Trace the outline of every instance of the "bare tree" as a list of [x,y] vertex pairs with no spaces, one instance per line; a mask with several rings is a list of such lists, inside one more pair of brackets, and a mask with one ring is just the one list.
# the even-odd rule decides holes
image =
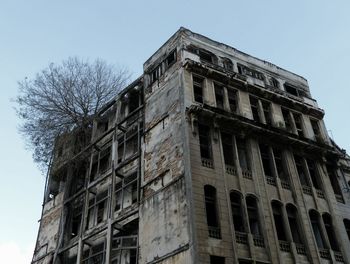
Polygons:
[[49,161],[54,144],[56,138],[64,133],[79,129],[83,134],[91,128],[92,120],[102,106],[112,99],[128,81],[130,77],[129,72],[125,69],[117,69],[113,66],[101,60],[97,60],[92,63],[76,58],[70,58],[59,65],[52,63],[45,69],[39,73],[32,79],[25,78],[23,81],[19,82],[19,95],[14,99],[17,104],[16,110],[18,115],[23,121],[20,127],[21,134],[23,134],[27,144],[33,151],[33,155],[34,161],[38,163],[39,167],[46,168]]

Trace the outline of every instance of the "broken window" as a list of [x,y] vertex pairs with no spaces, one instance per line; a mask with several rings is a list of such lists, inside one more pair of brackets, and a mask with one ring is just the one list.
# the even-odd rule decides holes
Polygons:
[[278,177],[281,179],[286,180],[284,181],[289,181],[287,174],[287,171],[285,167],[285,164],[283,160],[282,152],[281,150],[277,148],[273,148],[273,152],[275,164],[277,172]]
[[249,96],[251,108],[252,113],[253,117],[253,120],[258,122],[260,121],[259,110],[259,106],[258,99],[256,97],[250,96]]
[[237,91],[233,89],[228,88],[227,90],[228,96],[229,105],[230,109],[231,112],[236,113],[238,108],[237,95]]
[[293,242],[298,244],[302,244],[301,233],[299,229],[299,224],[298,219],[297,210],[294,205],[290,204],[287,204],[286,209],[288,218],[289,226],[291,231]]
[[204,79],[200,77],[193,76],[193,87],[194,99],[196,102],[203,103],[203,91],[204,85],[203,87]]
[[255,70],[249,68],[245,66],[238,64],[237,67],[238,67],[238,71],[240,74],[249,76],[263,81],[264,79],[264,75],[262,73]]
[[204,187],[205,201],[205,206],[207,222],[209,234],[210,237],[221,239],[221,233],[219,223],[217,207],[216,189],[213,186],[209,185],[205,185]]
[[285,225],[282,214],[282,205],[279,203],[275,201],[272,201],[271,205],[272,207],[274,223],[275,223],[275,228],[278,239],[279,240],[283,241],[287,241],[287,238],[284,225]]
[[279,88],[279,84],[278,80],[272,77],[270,79],[270,85],[275,88]]
[[110,145],[97,153],[94,154],[92,158],[92,162],[90,176],[90,182],[94,181],[98,177],[103,174],[110,168],[111,164],[111,147]]
[[223,257],[218,256],[210,255],[210,264],[225,264],[225,258]]
[[232,216],[233,220],[234,230],[240,232],[245,232],[244,224],[242,214],[243,216],[242,205],[242,197],[240,193],[234,191],[230,193],[230,197]]
[[138,176],[137,172],[135,172],[121,179],[118,178],[119,182],[116,183],[115,188],[115,193],[114,197],[115,201],[114,210],[116,212],[125,209],[138,202]]
[[250,195],[246,197],[246,201],[248,216],[248,220],[251,234],[253,234],[253,236],[261,236],[261,232],[259,220],[258,210],[257,203],[257,199],[254,197]]
[[80,233],[82,218],[83,208],[84,198],[82,195],[67,204],[68,213],[67,216],[67,221],[65,229],[65,242],[68,242],[67,243],[72,239],[80,234]]
[[320,130],[318,121],[314,119],[310,119],[311,124],[314,135],[316,141],[321,142],[322,140],[322,138]]
[[[60,254],[58,263],[72,264],[76,264],[77,262],[78,246],[76,245],[66,250]],[[38,263],[40,263],[39,261]],[[43,263],[42,261],[41,263]]]
[[88,207],[88,212],[86,224],[86,229],[87,229],[91,228],[104,221],[107,217],[107,210],[108,194],[108,190],[107,190],[97,194],[91,190],[89,194],[90,197]]
[[165,62],[167,70],[170,67],[176,62],[177,58],[177,54],[176,50],[174,50],[166,57]]
[[161,63],[151,72],[150,76],[150,80],[151,84],[153,83],[160,78],[161,75],[163,74],[162,69],[162,63]]
[[331,249],[335,251],[339,251],[339,248],[338,243],[336,239],[336,235],[335,234],[331,216],[327,213],[324,213],[322,216],[323,221],[328,238],[328,239],[330,243]]
[[210,63],[214,63],[214,55],[210,52],[203,49],[200,49],[192,45],[188,47],[188,50],[193,53],[198,55],[201,61]]
[[296,129],[298,136],[303,137],[304,137],[303,127],[302,123],[302,119],[301,114],[295,113],[293,113],[293,116],[295,124]]
[[284,87],[285,91],[290,94],[295,96],[300,97],[306,96],[306,92],[300,88],[298,88],[290,84],[286,83],[285,82]]
[[74,170],[69,188],[69,195],[71,196],[75,194],[81,190],[84,187],[85,183],[85,179],[87,170],[87,166],[85,162],[82,163],[77,165],[77,166]]
[[106,244],[104,240],[99,243],[93,244],[89,242],[85,242],[84,245],[82,259],[82,264],[105,264],[105,260]]
[[111,264],[134,264],[138,263],[138,222],[139,221],[135,220],[123,226],[123,228],[119,230],[117,226],[114,226],[114,228],[111,246]]
[[233,71],[233,64],[231,60],[230,59],[224,58],[223,61],[223,65],[224,69],[231,71]]
[[96,136],[100,136],[101,135],[108,130],[109,125],[109,121],[108,118],[104,118],[106,119],[99,120],[97,123]]
[[204,159],[211,160],[212,158],[211,140],[210,133],[210,127],[202,124],[199,124],[198,126],[199,142],[200,146],[200,150],[201,158]]
[[349,239],[350,241],[350,220],[348,219],[344,219],[343,221],[346,232]]
[[224,159],[226,165],[234,166],[234,150],[233,139],[232,135],[227,133],[221,132],[221,136],[222,144]]
[[254,121],[264,123],[270,125],[272,124],[271,115],[271,103],[267,101],[261,100],[251,95],[249,97],[253,119]]
[[215,96],[216,102],[216,107],[221,108],[219,109],[224,109],[224,88],[223,86],[216,83],[214,83]]
[[123,161],[128,159],[133,156],[137,153],[139,148],[138,141],[138,127],[136,126],[132,126],[134,127],[129,128],[127,132],[125,133],[121,133],[118,137],[118,163],[120,163]]

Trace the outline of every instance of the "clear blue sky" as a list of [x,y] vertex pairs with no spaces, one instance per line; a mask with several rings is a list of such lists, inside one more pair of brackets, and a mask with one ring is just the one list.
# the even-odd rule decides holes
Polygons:
[[[17,132],[18,121],[9,99],[17,95],[17,81],[22,80],[25,76],[32,77],[51,62],[60,62],[70,56],[79,56],[83,58],[101,58],[111,63],[127,66],[135,78],[142,73],[142,63],[181,26],[232,46],[247,53],[268,61],[303,76],[308,79],[312,94],[319,104],[326,112],[325,121],[335,140],[342,147],[350,151],[349,129],[350,91],[348,78],[349,74],[350,22],[350,2],[345,0],[328,1],[318,0],[294,0],[202,1],[192,0],[164,1],[94,1],[90,0],[30,1],[2,0],[0,10],[0,87],[1,91],[0,112],[1,121],[0,144],[1,183],[0,188],[0,263],[29,263],[36,237],[40,215],[44,184],[44,178],[33,163],[30,152],[25,150],[24,142]],[[7,260],[8,255],[12,255],[12,260]]]

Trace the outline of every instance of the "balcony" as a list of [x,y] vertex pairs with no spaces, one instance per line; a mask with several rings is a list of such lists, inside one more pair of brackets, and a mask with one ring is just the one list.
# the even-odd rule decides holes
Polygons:
[[280,178],[281,185],[283,189],[287,189],[290,190],[290,184],[287,180],[281,179]]
[[280,250],[286,252],[290,252],[290,243],[286,241],[279,240],[279,244]]
[[243,232],[239,232],[237,231],[235,232],[236,242],[242,244],[247,244],[248,242],[247,238],[247,234]]
[[312,195],[312,191],[311,187],[303,185],[302,187],[303,193],[308,195]]
[[227,165],[225,165],[226,173],[232,175],[237,175],[237,171],[235,167],[230,165],[225,164]]
[[276,186],[276,179],[275,178],[270,176],[266,176],[266,182],[270,185]]
[[339,262],[344,262],[344,260],[341,252],[334,251],[334,256],[336,261]]
[[307,255],[306,252],[306,247],[302,244],[298,244],[296,243],[295,245],[297,253],[301,255]]
[[253,237],[254,245],[257,247],[263,247],[261,248],[265,247],[264,242],[264,241],[263,237],[258,235],[254,235]]
[[246,169],[242,169],[242,174],[243,178],[249,179],[252,180],[252,175],[251,171],[250,171]]
[[215,238],[217,239],[221,239],[221,231],[219,227],[208,226],[209,237]]
[[322,190],[316,189],[317,196],[320,198],[325,199],[324,192]]
[[327,259],[331,259],[330,253],[328,249],[319,249],[319,253],[321,258]]
[[209,168],[213,168],[213,161],[211,159],[201,158],[202,167],[203,166]]

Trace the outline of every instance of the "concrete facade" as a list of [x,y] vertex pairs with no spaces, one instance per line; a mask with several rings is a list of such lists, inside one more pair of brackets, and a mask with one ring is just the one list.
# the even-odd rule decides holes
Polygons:
[[216,263],[350,263],[350,157],[329,138],[323,120],[324,112],[312,97],[306,80],[300,76],[183,28],[181,28],[145,62],[143,75],[127,87],[101,111],[92,128],[91,143],[78,151],[74,147],[74,140],[59,139],[49,174],[36,246],[32,263],[38,264],[55,263],[116,263],[121,264],[150,263]]

